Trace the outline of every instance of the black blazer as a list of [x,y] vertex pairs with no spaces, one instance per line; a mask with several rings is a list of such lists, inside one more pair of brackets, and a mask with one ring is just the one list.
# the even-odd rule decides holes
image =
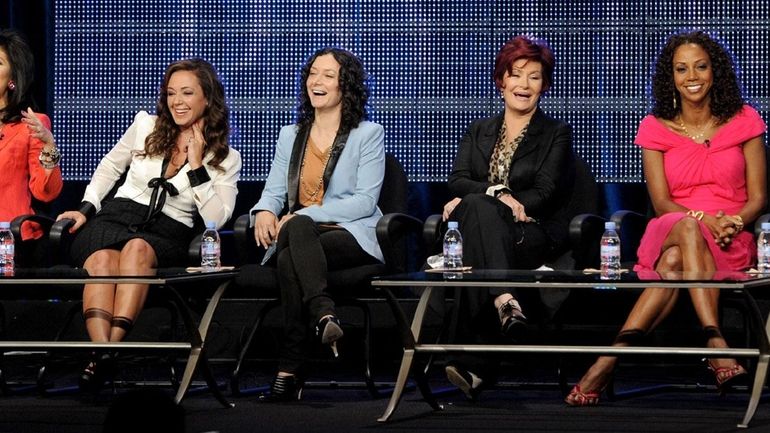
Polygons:
[[[553,240],[560,251],[568,241],[568,219],[565,212],[559,212],[560,208],[567,206],[574,181],[574,157],[572,151],[572,129],[568,124],[551,118],[538,108],[530,121],[525,138],[514,154],[509,174],[508,185],[512,192],[512,196],[524,206],[527,215],[536,219]],[[461,140],[448,183],[450,194],[461,198],[470,193],[484,193],[493,184],[489,182],[489,162],[503,122],[503,114],[474,121]]]

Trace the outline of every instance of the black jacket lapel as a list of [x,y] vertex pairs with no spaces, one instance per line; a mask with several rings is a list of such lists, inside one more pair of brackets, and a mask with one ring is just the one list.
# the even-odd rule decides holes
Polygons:
[[287,181],[288,185],[287,194],[287,205],[290,212],[294,211],[298,203],[298,193],[300,172],[310,128],[309,126],[304,126],[298,130],[294,143],[288,169]]
[[538,107],[535,113],[529,123],[525,137],[514,154],[513,159],[514,161],[521,158],[538,149],[538,144],[540,141],[537,137],[543,133],[544,121],[544,114]]
[[324,191],[327,190],[329,181],[334,169],[345,146],[349,135],[349,131],[343,134],[338,134],[332,146],[331,153],[323,174]]
[[[493,119],[488,128],[483,131],[477,145],[483,157],[482,161],[488,161],[490,160],[496,144],[500,129],[501,129],[503,120],[503,115],[499,115]],[[488,173],[488,162],[486,169]]]

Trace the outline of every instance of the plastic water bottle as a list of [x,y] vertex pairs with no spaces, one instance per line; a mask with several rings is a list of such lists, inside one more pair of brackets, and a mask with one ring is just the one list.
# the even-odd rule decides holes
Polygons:
[[600,258],[601,262],[600,266],[601,276],[602,279],[618,279],[620,276],[620,257],[621,253],[620,246],[620,239],[614,222],[605,222],[605,231],[602,236],[600,247]]
[[10,229],[10,222],[0,222],[0,273],[8,275],[14,273],[15,262],[14,258],[15,254],[14,237]]
[[763,222],[761,225],[761,232],[757,240],[757,268],[760,273],[770,273],[770,222]]
[[[458,224],[455,220],[448,222],[448,229],[445,234],[443,241],[443,250],[444,268],[450,272],[443,274],[447,278],[457,278],[461,277],[461,269],[463,266],[463,256],[462,237],[458,229]],[[454,268],[458,272],[451,272]]]
[[212,221],[206,221],[206,229],[202,235],[201,250],[201,267],[204,272],[209,272],[218,270],[220,267],[220,238],[216,228],[216,223]]

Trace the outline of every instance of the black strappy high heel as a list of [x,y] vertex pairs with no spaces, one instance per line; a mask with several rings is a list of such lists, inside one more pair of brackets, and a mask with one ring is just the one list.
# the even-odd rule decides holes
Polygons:
[[269,393],[259,397],[260,402],[272,403],[294,401],[300,401],[304,383],[304,381],[296,376],[298,375],[285,376],[276,375],[271,385]]
[[80,390],[84,392],[97,393],[102,389],[105,383],[113,379],[116,371],[116,365],[115,356],[110,353],[106,353],[98,354],[94,352],[91,359],[81,373],[78,379],[78,385]]

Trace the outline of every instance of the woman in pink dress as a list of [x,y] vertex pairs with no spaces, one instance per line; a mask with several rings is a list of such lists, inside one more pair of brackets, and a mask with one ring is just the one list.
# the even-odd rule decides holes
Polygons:
[[[652,91],[654,102],[653,112],[642,120],[635,141],[642,149],[644,173],[656,217],[649,222],[639,248],[635,271],[655,271],[662,275],[672,271],[711,273],[715,271],[738,271],[748,269],[755,259],[754,240],[752,234],[743,230],[744,224],[755,220],[766,207],[766,174],[763,135],[767,127],[756,111],[743,102],[731,59],[725,49],[702,31],[671,36],[659,56],[654,73]],[[640,296],[613,344],[620,346],[630,345],[649,332],[670,313],[680,293],[679,289],[646,288]],[[566,398],[568,405],[589,406],[598,404],[600,395],[611,377],[618,357],[602,356],[590,368]],[[727,344],[720,331],[718,317],[719,289],[689,288],[688,292],[710,348],[726,348]],[[746,370],[733,359],[708,359],[708,367],[714,374],[717,385],[723,391],[739,377],[746,375]]]

